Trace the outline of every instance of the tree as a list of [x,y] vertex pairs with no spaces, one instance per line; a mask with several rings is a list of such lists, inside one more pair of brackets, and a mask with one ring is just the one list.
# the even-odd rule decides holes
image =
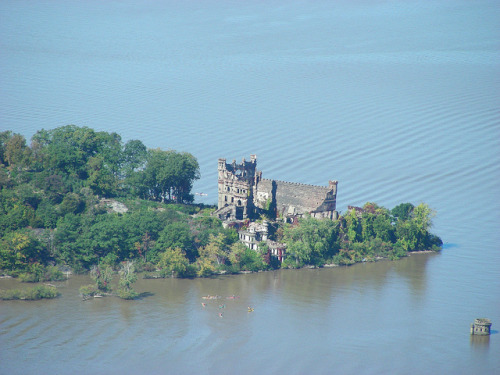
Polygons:
[[376,238],[379,238],[383,241],[392,242],[394,238],[394,229],[391,223],[391,220],[388,214],[382,214],[377,216],[373,222],[373,228]]
[[147,149],[145,145],[139,140],[129,140],[125,145],[123,151],[121,167],[122,169],[122,175],[126,177],[130,176],[139,169],[143,169],[145,165],[147,158]]
[[432,226],[432,219],[436,216],[436,212],[430,208],[426,203],[422,203],[413,208],[412,216],[418,228],[423,232],[428,231]]
[[23,135],[17,134],[13,134],[8,140],[5,146],[4,153],[5,160],[10,167],[15,165],[22,166],[26,160],[29,155],[29,150],[26,144],[26,140]]
[[111,172],[115,168],[106,168],[105,159],[101,156],[90,157],[87,163],[88,178],[85,184],[93,190],[95,194],[100,195],[105,197],[109,197],[113,196],[117,194],[117,187],[118,183],[117,176]]
[[[338,233],[338,223],[328,220],[320,220],[309,217],[299,219],[298,225],[287,225],[284,229],[284,241],[287,245],[287,253],[291,258],[295,260],[296,265],[301,266],[306,264],[319,265],[324,263],[325,259],[332,257],[338,249],[337,241]],[[293,266],[288,261],[287,265]]]
[[396,221],[399,220],[404,221],[409,220],[413,211],[414,207],[414,205],[410,203],[401,203],[392,209],[391,212]]
[[113,275],[113,270],[108,266],[93,265],[90,271],[90,276],[96,284],[98,291],[104,292],[108,292],[111,290],[110,285]]
[[192,186],[194,181],[200,178],[199,165],[195,157],[186,151],[181,153],[174,153],[170,159],[171,167],[175,172],[176,177],[173,182],[173,193],[175,197],[175,201],[178,203],[187,202],[192,202],[195,198],[191,193]]
[[59,210],[62,215],[65,215],[69,213],[78,213],[82,211],[84,207],[84,203],[83,203],[78,195],[74,193],[70,193],[66,195],[65,194],[64,198],[59,206]]
[[189,276],[189,272],[190,268],[189,265],[189,261],[186,257],[184,252],[179,248],[167,248],[164,252],[160,254],[160,260],[157,265],[162,271],[163,275],[171,275],[177,277],[182,277]]
[[226,236],[221,233],[216,236],[212,234],[210,235],[209,242],[206,246],[200,248],[199,251],[200,256],[197,261],[198,267],[198,276],[208,276],[215,272],[216,268],[218,268],[223,264],[224,264],[229,254],[228,247],[226,240]]
[[144,183],[147,189],[148,198],[157,201],[173,200],[179,203],[186,202],[190,202],[194,199],[190,192],[194,181],[199,178],[199,165],[195,158],[189,153],[179,153],[173,150],[163,151],[159,149],[149,150],[147,165],[144,171]]
[[192,261],[194,261],[197,254],[194,245],[194,240],[189,225],[185,222],[177,221],[172,223],[167,224],[164,229],[160,232],[159,237],[156,243],[156,249],[160,250],[168,248],[179,248],[184,251],[187,257]]
[[[121,137],[115,133],[97,132],[90,128],[68,125],[47,131],[42,129],[32,137],[32,144],[36,146],[37,151],[35,159],[37,165],[42,165],[44,169],[55,173],[72,176],[79,179],[86,180],[94,172],[99,171],[101,176],[109,180],[108,173],[116,178],[118,174],[122,157],[122,150]],[[94,185],[98,179],[94,178]],[[91,158],[97,158],[94,162]]]
[[134,245],[135,248],[139,254],[140,257],[146,262],[147,262],[147,254],[151,248],[155,243],[151,238],[150,234],[146,231],[146,233],[142,236],[141,241],[142,242],[135,242]]
[[132,288],[132,284],[137,281],[137,276],[134,263],[133,261],[122,262],[119,272],[120,279],[119,280],[119,287],[118,294],[120,298],[127,299],[133,299],[137,297],[138,293]]
[[23,271],[27,269],[29,265],[38,262],[39,262],[45,265],[49,258],[49,254],[46,248],[35,238],[25,231],[18,231],[7,234],[0,242],[0,269],[15,271]]
[[362,242],[362,226],[360,220],[357,215],[355,211],[356,210],[351,210],[347,216],[346,215],[347,234],[349,241],[354,242]]
[[241,270],[248,271],[252,271],[254,272],[267,269],[268,267],[261,255],[257,252],[251,249],[245,247],[244,250],[240,256],[239,263]]
[[239,264],[241,260],[246,249],[247,249],[245,245],[244,246],[241,242],[237,242],[233,244],[232,244],[230,248],[228,258],[232,265],[237,266],[239,269]]
[[10,138],[12,137],[12,131],[2,131],[4,132],[0,132],[0,165],[4,164],[4,165],[8,163],[5,155],[5,151]]

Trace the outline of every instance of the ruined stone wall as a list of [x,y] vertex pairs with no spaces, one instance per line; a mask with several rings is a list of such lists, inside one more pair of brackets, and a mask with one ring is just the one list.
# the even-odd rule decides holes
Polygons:
[[258,183],[254,201],[255,205],[261,208],[265,208],[267,201],[274,198],[276,201],[277,214],[282,216],[309,213],[318,209],[325,211],[334,211],[336,207],[336,183],[327,187],[317,186],[264,179]]
[[[262,173],[256,169],[257,159],[255,155],[251,155],[250,161],[243,160],[239,165],[235,161],[226,164],[226,159],[219,159],[218,170],[218,209],[217,214],[226,219],[239,220],[253,217],[256,208],[276,210],[277,216],[293,216],[308,213],[317,218],[335,218],[337,185],[337,181],[330,181],[328,187],[318,186],[274,180],[262,179]],[[233,207],[229,211],[227,207]]]
[[265,179],[261,179],[258,183],[256,188],[254,192],[254,205],[259,208],[264,209],[268,201],[273,199],[273,193],[272,195],[273,185],[273,180]]

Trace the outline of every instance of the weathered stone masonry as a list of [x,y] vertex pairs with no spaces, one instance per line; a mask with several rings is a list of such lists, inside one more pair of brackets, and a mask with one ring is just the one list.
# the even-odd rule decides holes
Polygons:
[[218,209],[215,213],[223,220],[240,220],[251,218],[260,211],[271,209],[275,211],[276,217],[288,219],[309,214],[313,217],[320,218],[337,219],[336,205],[337,181],[330,181],[327,187],[279,181],[262,178],[262,172],[257,170],[257,159],[255,155],[251,155],[250,161],[243,160],[240,165],[234,161],[230,164],[226,163],[226,159],[219,159],[218,166]]

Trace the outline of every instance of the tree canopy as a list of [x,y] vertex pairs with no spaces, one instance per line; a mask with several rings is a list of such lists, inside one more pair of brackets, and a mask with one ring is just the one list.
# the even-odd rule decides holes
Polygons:
[[[78,272],[93,270],[96,280],[121,264],[121,289],[125,296],[133,296],[132,285],[136,268],[157,273],[152,276],[173,276],[178,277],[209,276],[217,272],[257,271],[281,266],[272,259],[266,243],[260,243],[258,251],[250,250],[240,243],[236,229],[223,228],[221,221],[195,205],[185,205],[195,200],[191,191],[195,180],[200,178],[199,163],[191,153],[172,150],[148,149],[139,139],[123,142],[120,135],[71,125],[38,131],[28,144],[23,136],[10,131],[0,132],[0,271],[29,280],[39,280],[58,276],[50,267],[55,264],[68,265]],[[435,212],[425,204],[403,203],[390,210],[368,201],[361,209],[349,211],[337,221],[302,218],[293,224],[286,224],[277,229],[274,239],[286,244],[284,267],[320,266],[327,263],[348,264],[385,257],[396,259],[412,251],[441,248],[442,241],[430,232]],[[121,203],[126,210],[110,209],[110,203]]]

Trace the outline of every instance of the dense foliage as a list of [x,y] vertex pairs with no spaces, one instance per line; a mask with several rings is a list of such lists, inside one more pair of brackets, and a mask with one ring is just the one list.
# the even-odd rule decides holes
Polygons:
[[[51,130],[40,130],[32,137],[30,146],[22,135],[8,131],[0,132],[0,271],[18,276],[23,274],[26,281],[54,280],[60,277],[47,267],[52,264],[66,264],[78,271],[84,271],[101,262],[114,267],[122,260],[138,258],[144,263],[157,261],[158,255],[169,247],[181,246],[190,260],[194,261],[199,246],[207,243],[208,235],[223,230],[218,223],[191,220],[189,215],[200,209],[183,205],[193,201],[192,184],[199,176],[198,162],[191,154],[172,150],[147,149],[140,140],[132,140],[124,143],[117,133],[98,132],[89,128],[70,125]],[[111,211],[108,202],[123,201],[129,209],[124,213]]]
[[343,264],[347,265],[363,261],[373,261],[379,258],[397,259],[406,255],[410,252],[428,250],[441,250],[442,240],[429,232],[432,224],[432,219],[435,213],[425,204],[414,206],[410,203],[401,204],[390,210],[369,202],[362,208],[351,210],[337,221],[317,220],[309,217],[299,220],[298,224],[287,224],[283,231],[282,239],[287,245],[287,258],[283,266],[294,267],[301,267],[305,265],[322,265],[326,263]]
[[[247,248],[239,242],[236,230],[223,228],[220,220],[210,215],[210,208],[193,205],[192,185],[199,176],[198,162],[191,154],[171,150],[147,149],[138,139],[124,143],[116,133],[97,132],[89,128],[71,125],[49,130],[41,130],[34,135],[29,146],[23,136],[10,131],[0,132],[0,271],[32,282],[62,279],[62,274],[56,266],[68,266],[77,272],[90,272],[95,284],[82,287],[82,295],[91,296],[110,292],[110,281],[117,270],[120,276],[118,294],[123,298],[133,298],[137,295],[132,287],[136,271],[147,271],[146,277],[203,277],[222,272],[256,271],[279,267],[279,263],[271,257],[264,243],[257,252]],[[362,209],[350,211],[337,221],[317,220],[305,217],[294,224],[283,225],[277,231],[277,240],[287,243],[287,256],[284,267],[319,266],[327,263],[348,264],[385,257],[396,259],[412,251],[441,248],[441,239],[429,233],[433,212],[425,205],[400,204],[391,211],[368,202]]]

